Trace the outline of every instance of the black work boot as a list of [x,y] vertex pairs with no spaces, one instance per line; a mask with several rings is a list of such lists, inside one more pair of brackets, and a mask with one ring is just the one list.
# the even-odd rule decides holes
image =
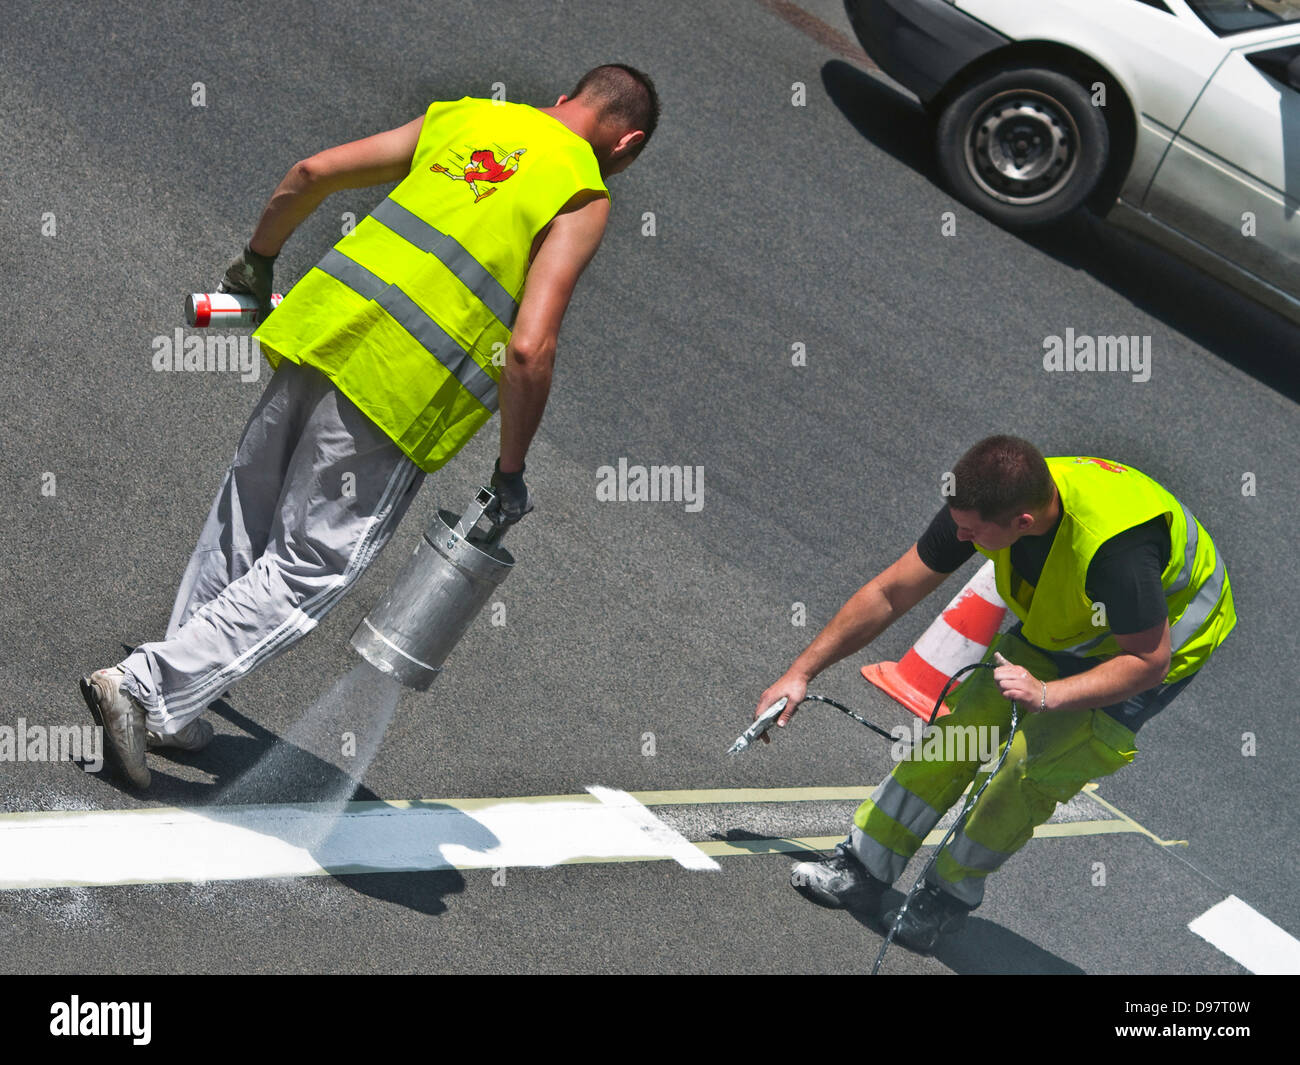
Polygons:
[[[913,897],[896,935],[896,940],[918,952],[928,954],[933,952],[940,936],[954,933],[962,928],[972,908],[928,882]],[[882,919],[887,930],[892,928],[901,905],[884,914]]]
[[832,857],[816,862],[802,862],[795,865],[791,872],[791,884],[802,893],[826,905],[856,910],[877,910],[882,894],[889,885],[870,874],[852,853],[841,844]]

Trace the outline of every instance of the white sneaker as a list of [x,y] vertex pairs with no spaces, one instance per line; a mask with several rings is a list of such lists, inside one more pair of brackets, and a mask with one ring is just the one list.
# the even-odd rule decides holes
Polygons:
[[80,681],[81,692],[92,715],[108,740],[107,750],[136,787],[143,789],[149,787],[151,776],[145,762],[145,712],[143,707],[121,687],[121,682],[125,675],[121,667],[115,666],[94,672]]

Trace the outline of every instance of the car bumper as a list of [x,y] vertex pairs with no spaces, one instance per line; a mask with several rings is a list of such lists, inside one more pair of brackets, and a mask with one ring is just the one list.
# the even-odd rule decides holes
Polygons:
[[955,74],[977,58],[1009,43],[1008,39],[944,0],[845,0],[845,9],[856,34],[864,49],[883,71],[928,103]]

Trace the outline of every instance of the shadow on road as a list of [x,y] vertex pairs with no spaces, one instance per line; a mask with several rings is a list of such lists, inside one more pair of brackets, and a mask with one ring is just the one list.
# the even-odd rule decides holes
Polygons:
[[[1070,268],[1083,271],[1147,313],[1286,397],[1300,402],[1300,342],[1296,328],[1285,319],[1148,242],[1082,210],[1054,227],[1012,234],[1023,243]],[[831,59],[821,69],[822,83],[829,97],[862,137],[916,172],[950,196],[939,175],[933,147],[934,123],[914,99],[847,62]],[[968,210],[953,201],[958,210]]]
[[[933,957],[959,975],[981,975],[1031,974],[1036,975],[1084,975],[1084,970],[1037,945],[1012,931],[986,919],[971,916],[960,931],[941,938]],[[890,930],[877,916],[854,912],[852,917],[883,940]],[[891,890],[882,898],[881,913],[903,904],[904,893]],[[911,953],[895,940],[881,967],[881,975],[887,971],[892,960],[898,965],[894,952]]]
[[[208,709],[250,735],[245,738],[219,734],[203,751],[192,754],[169,749],[150,751],[149,758],[153,778],[148,796],[165,804],[186,808],[220,822],[224,803],[212,801],[237,782],[237,804],[329,803],[381,801],[379,796],[338,767],[289,742],[233,708],[225,699],[219,699]],[[446,896],[463,892],[466,881],[455,868],[408,872],[338,873],[333,878],[356,892],[433,916],[447,912]],[[441,825],[450,825],[455,843],[484,851],[498,844],[495,835],[466,815],[447,807],[439,809]],[[319,825],[301,838],[280,837],[316,856],[329,852],[335,829],[321,831]],[[166,762],[170,760],[198,766],[216,778],[212,783],[188,781],[165,773]],[[272,749],[276,751],[275,773],[258,774],[255,770]],[[429,839],[431,856],[448,840]]]
[[[1085,971],[994,922],[972,916],[961,931],[944,938],[934,954],[934,958],[958,974],[981,975],[1005,974],[1080,975]],[[889,931],[879,915],[900,906],[905,898],[904,893],[891,889],[885,892],[877,912],[855,909],[846,910],[846,914],[876,937],[864,970],[869,972],[879,948]],[[880,972],[907,972],[908,964],[897,956],[913,953],[895,940],[887,953]],[[786,855],[795,860],[822,860],[831,855],[812,851],[797,851]],[[801,889],[796,889],[803,898],[815,905],[832,908]]]

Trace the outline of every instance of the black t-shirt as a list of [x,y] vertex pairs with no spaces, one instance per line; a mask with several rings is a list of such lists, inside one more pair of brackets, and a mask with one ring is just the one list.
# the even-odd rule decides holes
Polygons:
[[[1126,635],[1152,628],[1168,617],[1161,576],[1169,561],[1172,544],[1164,517],[1158,517],[1110,538],[1099,547],[1088,568],[1085,591],[1091,601],[1104,603],[1109,627],[1114,634]],[[957,539],[955,523],[946,505],[941,508],[917,542],[918,555],[928,568],[941,573],[952,573],[975,554],[974,544]],[[1010,548],[1010,563],[1016,575],[1036,586],[1062,520],[1060,516],[1048,534],[1022,536]]]

